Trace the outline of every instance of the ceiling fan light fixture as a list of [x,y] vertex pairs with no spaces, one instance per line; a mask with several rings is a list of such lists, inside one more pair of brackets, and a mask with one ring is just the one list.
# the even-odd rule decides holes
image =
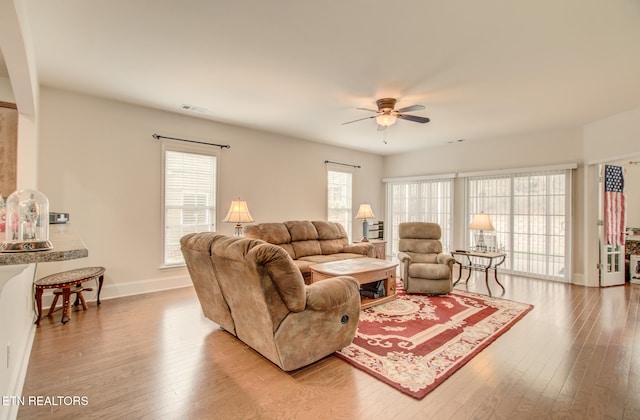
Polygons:
[[376,121],[380,126],[387,127],[392,125],[396,123],[397,118],[395,115],[383,113],[376,116]]

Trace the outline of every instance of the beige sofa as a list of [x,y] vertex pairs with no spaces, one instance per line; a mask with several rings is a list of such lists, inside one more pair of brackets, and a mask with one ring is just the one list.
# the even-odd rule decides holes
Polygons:
[[347,235],[343,226],[338,223],[323,221],[289,221],[281,223],[265,223],[245,225],[244,230],[244,235],[249,238],[259,239],[281,247],[289,254],[307,282],[310,277],[310,267],[315,264],[338,260],[366,257],[374,257],[374,248],[372,244],[366,243],[349,244]]
[[297,369],[316,361],[350,344],[355,334],[359,318],[360,308],[359,283],[353,277],[345,276],[335,277],[310,285],[305,285],[301,274],[289,255],[280,247],[257,240],[233,237],[214,233],[198,233],[184,236],[181,240],[181,248],[204,315],[241,340],[285,371]]

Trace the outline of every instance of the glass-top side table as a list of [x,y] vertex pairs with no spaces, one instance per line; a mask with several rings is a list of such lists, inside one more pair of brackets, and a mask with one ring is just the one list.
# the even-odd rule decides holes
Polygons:
[[471,250],[457,250],[450,252],[456,263],[460,265],[460,269],[458,278],[454,283],[454,287],[461,280],[463,268],[468,270],[467,276],[465,280],[466,285],[473,271],[481,271],[485,273],[485,282],[490,298],[492,294],[489,284],[489,271],[493,271],[495,281],[502,289],[504,295],[505,289],[498,279],[497,272],[497,268],[504,263],[507,254],[503,252],[486,252]]

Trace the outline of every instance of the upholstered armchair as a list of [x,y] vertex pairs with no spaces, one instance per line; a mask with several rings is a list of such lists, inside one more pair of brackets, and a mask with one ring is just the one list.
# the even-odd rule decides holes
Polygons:
[[181,249],[204,315],[281,368],[286,371],[297,369],[316,361],[350,344],[356,332],[360,311],[359,282],[352,277],[346,276],[335,277],[305,286],[301,272],[283,248],[260,240],[234,237],[213,233],[197,233],[184,236],[181,240]]
[[399,224],[399,249],[398,258],[400,262],[400,274],[405,290],[410,293],[422,293],[438,295],[451,293],[453,288],[452,279],[452,268],[454,261],[453,257],[442,253],[441,234],[441,229],[438,224],[425,222],[409,222]]

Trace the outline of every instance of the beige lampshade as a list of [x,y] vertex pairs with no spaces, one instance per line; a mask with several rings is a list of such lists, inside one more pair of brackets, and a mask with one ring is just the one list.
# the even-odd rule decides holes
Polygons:
[[487,231],[491,231],[495,230],[489,215],[482,212],[474,215],[471,224],[470,222],[469,228],[475,230]]
[[238,200],[232,200],[229,210],[227,214],[223,220],[223,222],[236,223],[246,223],[254,221],[248,209],[247,202],[239,199]]
[[359,208],[359,210],[356,216],[356,219],[360,219],[375,218],[375,216],[371,208],[370,204],[361,204]]

